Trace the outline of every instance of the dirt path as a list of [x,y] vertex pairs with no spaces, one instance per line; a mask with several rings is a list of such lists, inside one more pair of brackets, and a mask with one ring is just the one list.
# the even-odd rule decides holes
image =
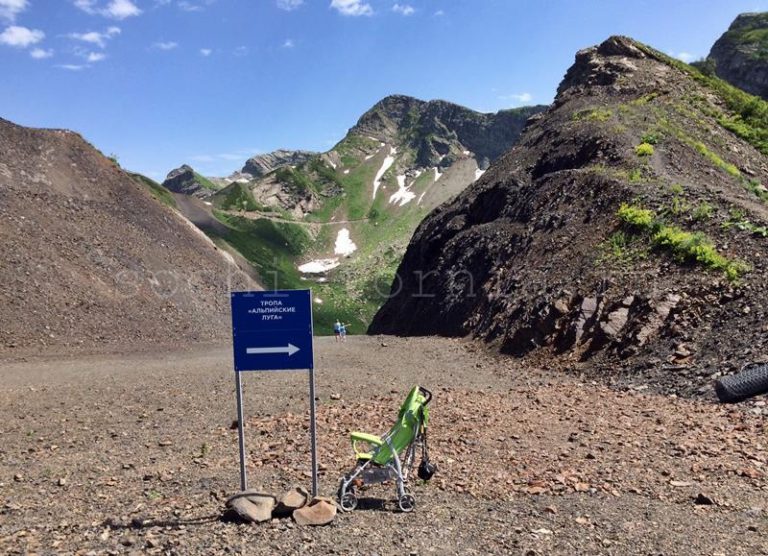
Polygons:
[[[731,408],[634,392],[615,392],[600,385],[490,357],[474,345],[459,340],[352,337],[344,345],[327,338],[317,340],[318,416],[322,492],[332,494],[339,476],[353,464],[346,433],[353,428],[379,433],[389,425],[407,388],[418,382],[435,391],[430,443],[440,471],[429,485],[414,485],[418,508],[411,516],[393,512],[392,487],[370,490],[361,510],[340,517],[330,527],[304,530],[285,520],[255,527],[218,522],[223,500],[238,489],[236,432],[230,428],[235,412],[231,351],[227,347],[122,356],[81,357],[60,361],[52,357],[0,366],[0,553],[147,553],[194,554],[229,553],[452,554],[768,554],[765,467],[768,460],[762,417]],[[301,373],[273,373],[245,376],[250,485],[276,491],[295,483],[308,483],[306,376]],[[694,503],[699,493],[715,502],[712,506]]]
[[365,222],[369,221],[368,217],[357,219],[333,220],[325,222],[287,219],[262,212],[254,211],[244,212],[246,211],[236,211],[228,210],[223,212],[229,215],[254,220],[264,219],[280,223],[303,225],[310,227],[314,226],[339,225],[354,223]]

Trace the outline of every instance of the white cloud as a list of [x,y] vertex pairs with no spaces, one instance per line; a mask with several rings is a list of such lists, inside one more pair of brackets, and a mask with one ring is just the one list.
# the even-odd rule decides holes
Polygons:
[[191,12],[202,11],[203,7],[199,5],[193,4],[191,2],[184,0],[178,1],[178,6],[181,10]]
[[87,54],[86,58],[89,63],[92,63],[104,60],[107,56],[103,53],[102,53],[91,52]]
[[197,166],[209,169],[209,175],[231,171],[227,167],[231,167],[231,162],[236,162],[241,163],[256,154],[260,154],[264,152],[262,149],[253,147],[234,149],[231,152],[199,154],[187,157],[192,162]]
[[392,7],[392,11],[399,13],[405,16],[411,15],[415,13],[415,9],[411,6],[407,4],[401,4],[397,3]]
[[445,14],[444,10],[440,9],[436,11],[435,11],[433,15],[437,17],[440,17],[445,15]]
[[56,67],[70,71],[79,71],[84,69],[88,67],[89,66],[84,65],[70,64],[64,64],[60,65],[57,65]]
[[0,0],[0,18],[10,22],[14,22],[17,15],[28,7],[28,0]]
[[120,28],[113,26],[109,27],[104,33],[93,31],[82,33],[71,33],[67,36],[72,39],[96,45],[104,49],[108,40],[121,33]]
[[30,56],[35,59],[44,59],[49,58],[53,56],[53,50],[51,49],[46,50],[42,48],[36,48],[30,51]]
[[369,16],[373,15],[373,10],[371,6],[362,0],[331,0],[330,8],[336,9],[340,14],[347,16]]
[[507,101],[511,102],[515,104],[523,104],[531,102],[533,100],[533,96],[527,92],[517,94],[501,95],[498,97],[500,100]]
[[679,59],[684,62],[689,63],[695,59],[696,58],[693,54],[686,52],[682,52],[676,53],[672,53],[673,56]]
[[128,17],[138,16],[143,12],[130,0],[112,0],[103,11],[104,15],[117,19],[124,19]]
[[9,26],[0,35],[0,43],[9,46],[21,48],[25,48],[42,41],[45,36],[44,31],[30,29],[20,26]]
[[276,0],[277,7],[283,10],[290,11],[294,10],[300,7],[304,2],[304,0]]
[[240,46],[236,48],[235,48],[233,52],[234,56],[244,56],[248,54],[248,48],[245,46]]
[[166,51],[172,50],[178,47],[178,43],[170,41],[165,42],[161,41],[153,44],[153,48]]
[[212,54],[212,50],[207,48],[203,48],[199,50],[199,51],[202,56],[207,57],[211,55]]
[[143,11],[131,0],[110,0],[105,6],[101,7],[96,0],[74,0],[74,6],[91,15],[98,14],[106,17],[120,20],[140,15]]
[[293,48],[295,45],[294,41],[291,39],[286,39],[283,44],[282,47],[285,48]]

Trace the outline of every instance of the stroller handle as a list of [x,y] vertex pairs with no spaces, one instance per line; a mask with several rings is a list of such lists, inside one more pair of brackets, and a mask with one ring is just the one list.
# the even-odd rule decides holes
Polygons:
[[419,390],[426,398],[425,405],[428,405],[433,397],[431,392],[425,388],[421,386],[419,386]]

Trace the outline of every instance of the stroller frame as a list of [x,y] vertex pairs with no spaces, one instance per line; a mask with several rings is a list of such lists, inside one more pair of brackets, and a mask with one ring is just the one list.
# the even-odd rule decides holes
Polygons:
[[[432,398],[431,392],[417,385],[410,392],[398,415],[398,421],[388,433],[381,437],[356,431],[350,434],[357,461],[355,468],[341,479],[338,492],[339,505],[343,511],[352,511],[357,508],[358,501],[355,491],[356,487],[384,483],[394,479],[396,483],[397,500],[399,509],[404,512],[412,512],[415,508],[415,498],[408,490],[408,479],[413,466],[417,449],[424,444],[428,414],[427,406]],[[399,450],[403,455],[402,462],[397,447],[398,440],[402,441],[404,426],[413,427],[413,435],[405,446]],[[369,452],[360,452],[357,447],[357,442],[364,442],[375,447]],[[416,405],[415,412],[410,406]]]

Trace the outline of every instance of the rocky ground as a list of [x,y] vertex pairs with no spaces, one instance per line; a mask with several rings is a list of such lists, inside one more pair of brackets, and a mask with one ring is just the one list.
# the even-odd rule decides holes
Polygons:
[[[354,429],[381,433],[388,427],[407,389],[417,382],[435,391],[429,444],[440,471],[430,483],[413,485],[418,505],[415,514],[398,514],[393,501],[394,487],[378,487],[364,493],[360,509],[323,528],[300,528],[288,519],[255,526],[220,522],[224,499],[238,490],[237,440],[231,351],[228,346],[125,355],[53,356],[5,362],[0,368],[0,553],[154,554],[273,553],[400,554],[767,554],[768,549],[763,398],[740,407],[716,405],[714,398],[691,401],[630,388],[622,391],[570,375],[490,356],[476,345],[460,340],[427,338],[353,337],[344,345],[325,338],[317,341],[318,419],[322,494],[333,494],[340,475],[353,465],[347,433]],[[303,373],[275,373],[245,376],[250,486],[276,492],[298,483],[309,486],[306,383]]]

